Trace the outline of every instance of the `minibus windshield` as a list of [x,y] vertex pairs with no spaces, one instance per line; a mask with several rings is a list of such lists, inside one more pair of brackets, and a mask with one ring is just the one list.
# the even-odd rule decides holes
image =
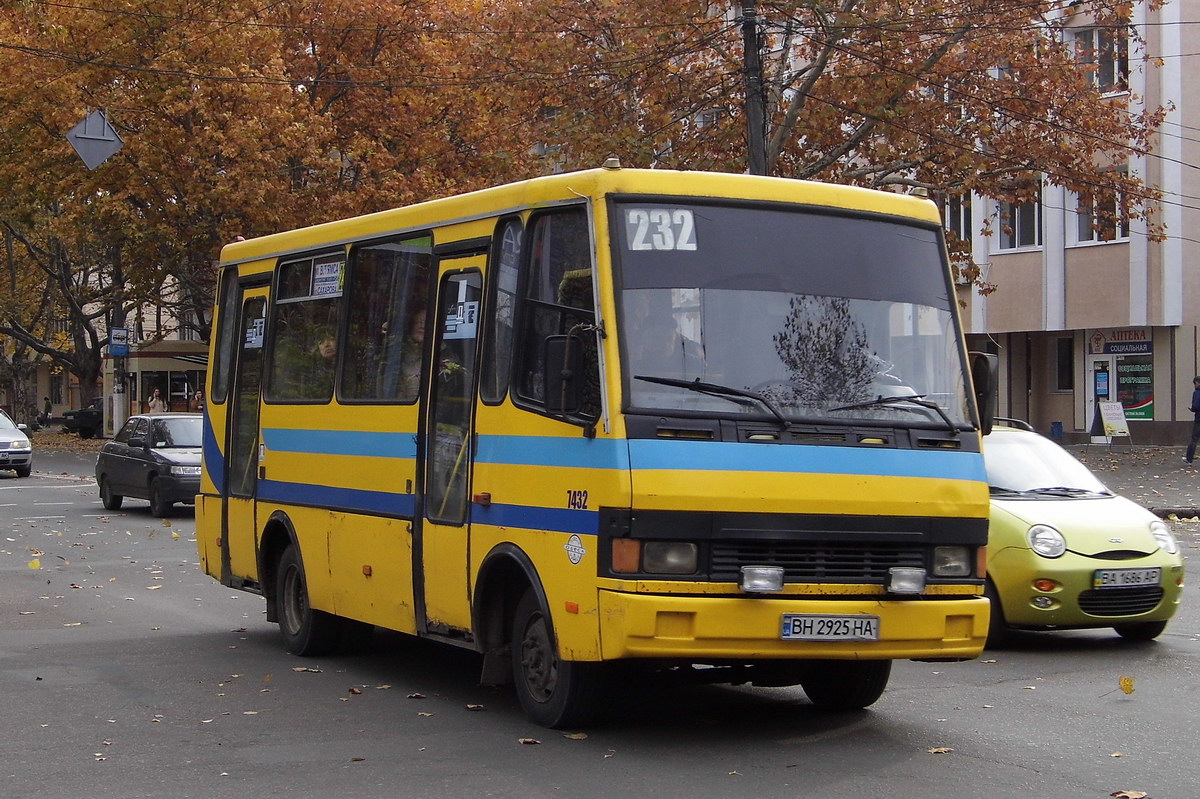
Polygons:
[[784,417],[789,421],[876,422],[900,425],[970,427],[965,371],[956,336],[952,294],[938,230],[877,216],[841,214],[808,208],[733,206],[655,200],[623,200],[614,204],[613,229],[619,288],[619,318],[627,412],[684,412],[690,415]]

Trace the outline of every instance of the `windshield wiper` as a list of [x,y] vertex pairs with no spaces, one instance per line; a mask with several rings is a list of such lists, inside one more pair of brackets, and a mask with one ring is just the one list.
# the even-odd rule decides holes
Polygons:
[[906,402],[935,411],[946,424],[951,433],[958,433],[958,428],[941,406],[934,402],[924,399],[925,394],[911,394],[913,395],[890,396],[879,396],[872,400],[828,409],[831,412],[862,409],[893,404],[901,402]]
[[756,401],[769,410],[778,421],[785,430],[789,423],[787,419],[779,408],[773,402],[763,395],[737,388],[713,383],[703,382],[698,378],[690,381],[677,378],[643,375],[633,375],[634,379],[647,382],[683,388],[728,399],[736,397],[743,397]]
[[1065,486],[1052,486],[1028,489],[1023,493],[1058,496],[1104,495],[1111,495],[1111,492],[1105,491],[1096,491],[1089,489]]

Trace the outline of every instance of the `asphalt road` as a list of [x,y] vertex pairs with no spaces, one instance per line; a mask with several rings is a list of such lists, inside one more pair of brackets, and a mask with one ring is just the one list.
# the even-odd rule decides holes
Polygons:
[[[94,455],[39,454],[33,478],[22,480],[0,471],[0,719],[0,798],[51,799],[70,797],[340,797],[828,797],[896,799],[938,797],[1106,797],[1124,789],[1158,799],[1195,799],[1200,793],[1194,729],[1200,703],[1200,599],[1189,584],[1184,609],[1156,644],[1129,643],[1106,631],[1025,635],[973,662],[956,664],[897,663],[888,693],[869,711],[839,714],[816,713],[799,689],[675,687],[627,691],[614,698],[614,718],[571,737],[526,722],[509,692],[478,687],[475,655],[386,632],[362,655],[303,660],[285,653],[258,597],[224,588],[198,571],[191,509],[183,509],[166,525],[133,499],[119,512],[104,512],[89,477]],[[1189,554],[1200,549],[1194,530],[1180,531]],[[1133,693],[1121,690],[1122,677],[1132,678]]]

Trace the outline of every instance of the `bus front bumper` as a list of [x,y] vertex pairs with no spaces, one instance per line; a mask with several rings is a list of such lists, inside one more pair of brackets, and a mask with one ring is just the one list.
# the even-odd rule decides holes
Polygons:
[[[735,660],[815,658],[832,659],[968,659],[979,656],[985,642],[989,620],[988,600],[980,597],[910,599],[837,599],[670,596],[625,593],[601,590],[599,600],[602,651],[604,660],[624,658],[666,658],[702,661],[706,659]],[[879,618],[877,640],[794,640],[781,637],[784,614],[813,614],[825,617],[867,615]]]

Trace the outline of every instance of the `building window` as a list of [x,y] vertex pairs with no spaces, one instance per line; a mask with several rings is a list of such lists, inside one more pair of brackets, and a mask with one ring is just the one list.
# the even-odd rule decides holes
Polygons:
[[1128,239],[1129,235],[1128,215],[1124,209],[1124,194],[1099,188],[1088,192],[1078,194],[1076,206],[1076,239],[1078,243],[1105,242]]
[[1128,86],[1128,42],[1126,29],[1122,27],[1112,29],[1100,27],[1074,31],[1069,34],[1078,64],[1087,69],[1089,82],[1103,92],[1113,93],[1126,91]]
[[960,241],[969,242],[972,234],[971,215],[971,198],[969,193],[949,196],[945,201],[943,211],[944,222],[946,230],[951,233]]
[[1022,203],[1001,202],[999,217],[1000,228],[998,242],[1000,250],[1008,250],[1041,245],[1041,204],[1031,201]]
[[1055,362],[1055,391],[1074,391],[1074,343],[1072,337],[1057,337],[1056,341]]

